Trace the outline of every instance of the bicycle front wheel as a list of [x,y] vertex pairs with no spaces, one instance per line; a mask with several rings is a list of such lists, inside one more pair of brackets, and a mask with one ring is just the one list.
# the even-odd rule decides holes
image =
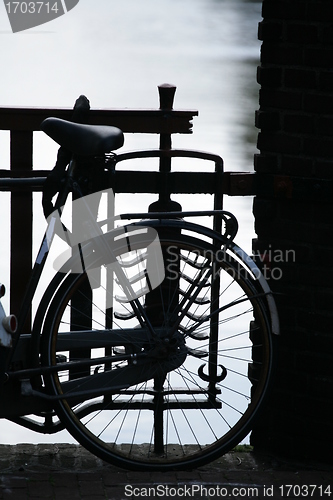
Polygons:
[[[46,382],[49,392],[57,397],[57,413],[69,431],[83,446],[102,459],[125,468],[152,470],[164,470],[200,466],[224,454],[247,436],[267,394],[273,368],[273,342],[264,293],[259,288],[256,278],[249,273],[230,249],[225,251],[215,248],[213,244],[185,235],[174,236],[161,233],[160,241],[165,261],[166,275],[162,285],[140,297],[141,304],[156,332],[175,331],[187,350],[183,361],[161,374],[148,379],[140,378],[129,387],[117,389],[114,384],[115,377],[122,367],[135,366],[134,355],[152,348],[139,339],[144,326],[131,309],[131,303],[118,297],[119,285],[117,279],[92,291],[85,274],[68,276],[55,295],[44,325],[42,358],[44,365],[55,366],[61,363],[61,369],[48,376]],[[119,248],[116,256],[128,274],[143,277],[142,267],[146,249],[143,241],[129,252]],[[103,332],[109,339],[117,338],[117,346],[105,340],[105,345],[93,345],[90,334]],[[78,396],[82,390],[91,386],[94,377],[102,377],[98,393]],[[70,331],[76,334],[75,348],[66,349],[60,339]],[[151,355],[153,363],[162,363],[171,351]],[[132,268],[140,265],[138,274]]]

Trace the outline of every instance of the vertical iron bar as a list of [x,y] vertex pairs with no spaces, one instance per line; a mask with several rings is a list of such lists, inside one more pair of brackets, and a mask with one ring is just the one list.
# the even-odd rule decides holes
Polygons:
[[[216,401],[217,388],[216,390],[217,371],[219,324],[218,320],[219,316],[218,311],[220,306],[219,302],[220,282],[220,274],[218,271],[216,262],[213,260],[212,264],[213,268],[211,288],[211,300],[210,311],[211,315],[210,324],[209,353],[209,377],[211,381],[209,384],[209,398],[213,405]],[[216,188],[214,195],[214,210],[222,210],[223,206],[223,191],[222,187],[223,177],[223,162],[215,162]],[[222,220],[221,216],[215,215],[214,217],[213,228],[217,233],[221,234],[222,224]],[[213,243],[215,248],[220,248],[220,244],[216,239]]]
[[[170,171],[171,173],[171,158],[165,157],[160,157],[160,167],[159,202],[163,207],[163,204],[168,205],[170,201],[170,192],[169,187],[167,181],[167,176]],[[173,107],[173,103],[176,87],[168,84],[163,84],[158,87],[160,100],[160,109],[165,111],[165,119],[168,115],[168,111],[171,111]],[[172,143],[171,134],[160,134],[160,150],[167,150],[172,148]],[[160,207],[160,211],[164,209]],[[167,206],[164,210],[168,210]]]
[[163,390],[164,378],[156,377],[154,380],[154,389],[156,393],[154,397],[154,452],[157,454],[162,454],[164,451],[164,435],[163,412],[163,401],[164,403]]
[[[28,191],[11,193],[11,222],[10,275],[10,311],[18,316],[23,299],[26,287],[30,277],[32,265],[32,233],[33,229],[32,222],[32,193]],[[11,171],[15,174],[20,174],[25,175],[27,171],[32,171],[33,141],[33,131],[24,131],[12,130],[10,136],[10,147]],[[30,334],[31,326],[31,308],[27,318],[20,330]]]
[[[217,370],[218,340],[219,330],[218,315],[219,301],[220,279],[219,273],[216,276],[213,268],[211,288],[211,300],[210,311],[211,315],[210,322],[209,351],[208,366],[210,383],[208,391],[210,402],[214,404],[216,401],[217,388],[216,390]],[[216,262],[211,262],[214,267]]]
[[[215,162],[215,183],[216,189],[214,195],[214,210],[222,210],[223,208],[223,161],[219,162]],[[221,227],[222,221],[221,216],[214,215],[213,229],[219,233],[221,233]]]

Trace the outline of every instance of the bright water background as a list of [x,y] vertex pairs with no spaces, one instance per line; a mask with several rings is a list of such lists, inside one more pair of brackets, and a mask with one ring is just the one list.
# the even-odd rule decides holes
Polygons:
[[[69,13],[50,23],[25,32],[12,34],[3,2],[0,6],[0,36],[1,58],[0,106],[55,107],[72,107],[79,94],[87,95],[93,108],[158,108],[157,85],[166,82],[176,84],[175,109],[199,109],[199,117],[194,118],[194,135],[174,136],[173,146],[211,151],[223,157],[226,171],[253,171],[253,156],[256,151],[256,130],[254,126],[254,114],[258,106],[258,88],[256,76],[260,45],[257,39],[257,25],[261,18],[261,1],[241,0],[109,0],[80,0],[79,4]],[[253,235],[252,198],[225,198],[225,208],[235,213],[241,226],[236,241],[250,254]],[[0,423],[0,443],[33,442],[60,442],[72,440],[65,432],[51,436],[39,435],[3,420]],[[0,193],[1,216],[0,221],[0,281],[9,285],[9,193]],[[49,169],[53,168],[57,147],[39,132],[35,136],[34,169]],[[126,135],[124,150],[158,147],[157,136]],[[0,169],[9,168],[9,133],[0,130]],[[40,242],[45,224],[40,212],[40,193],[35,198],[35,241]],[[210,206],[206,196],[203,201],[192,197],[180,199],[184,209]],[[146,197],[140,201],[141,207],[131,205],[132,197],[125,197],[121,208],[127,211],[145,210],[151,200]],[[3,305],[8,309],[8,295]]]

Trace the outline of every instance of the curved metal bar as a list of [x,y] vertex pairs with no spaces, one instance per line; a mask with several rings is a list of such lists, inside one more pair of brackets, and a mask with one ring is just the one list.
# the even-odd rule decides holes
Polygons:
[[117,154],[115,159],[117,164],[118,163],[125,160],[145,158],[154,158],[152,157],[160,158],[164,157],[168,158],[183,157],[194,158],[212,161],[219,164],[223,164],[222,158],[218,155],[212,153],[201,151],[196,150],[178,149],[153,149],[151,150],[141,150],[133,151]]

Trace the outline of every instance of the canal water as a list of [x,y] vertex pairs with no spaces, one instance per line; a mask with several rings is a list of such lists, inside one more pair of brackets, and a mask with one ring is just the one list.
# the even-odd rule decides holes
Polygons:
[[[254,126],[254,115],[258,105],[259,86],[256,82],[256,70],[259,58],[260,44],[257,39],[257,26],[261,18],[261,2],[248,0],[129,0],[120,2],[113,0],[80,0],[77,6],[65,15],[47,24],[25,31],[12,34],[4,6],[0,8],[1,78],[0,83],[0,106],[55,107],[72,107],[77,97],[83,93],[89,98],[92,108],[157,108],[158,104],[157,86],[162,83],[171,83],[177,86],[174,109],[199,109],[199,116],[193,119],[193,135],[174,136],[173,147],[207,150],[223,157],[226,171],[253,171],[253,157],[256,152],[257,131]],[[225,198],[224,207],[237,215],[240,226],[237,242],[250,254],[253,235],[252,198]],[[3,420],[0,423],[0,443],[33,442],[68,442],[73,440],[65,432],[52,436],[41,436]],[[1,218],[0,281],[9,284],[9,193],[0,193]],[[34,145],[34,169],[51,169],[55,161],[57,147],[41,133],[36,133]],[[157,136],[126,135],[124,150],[158,147]],[[41,195],[37,193],[34,198],[34,220],[35,254],[45,227],[40,208]],[[146,195],[133,202],[133,196],[124,197],[119,200],[119,211],[145,210],[152,199]],[[0,131],[0,169],[9,169],[9,132]],[[177,199],[185,209],[211,206],[210,197],[185,196]],[[185,164],[179,168],[191,169],[191,164]],[[8,308],[8,297],[3,304]]]

